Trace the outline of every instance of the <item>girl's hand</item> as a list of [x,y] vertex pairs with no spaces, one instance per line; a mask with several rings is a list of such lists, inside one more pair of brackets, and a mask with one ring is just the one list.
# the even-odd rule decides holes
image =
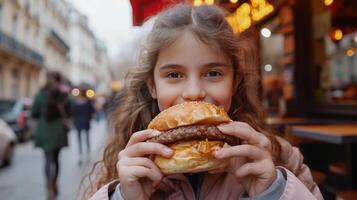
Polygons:
[[272,159],[271,153],[271,142],[265,135],[256,131],[249,125],[245,123],[236,121],[217,126],[223,133],[237,137],[242,141],[242,145],[233,146],[228,148],[221,149],[214,152],[214,156],[219,159],[231,158],[229,166],[225,169],[223,171],[234,174],[242,185],[251,198],[263,192],[273,183],[276,178],[276,172],[275,165]]
[[160,170],[153,161],[149,159],[146,155],[157,154],[166,157],[170,157],[174,151],[164,145],[158,143],[144,142],[146,140],[160,133],[153,130],[144,130],[134,133],[129,140],[127,145],[118,155],[117,170],[119,178],[120,184],[120,190],[123,197],[127,200],[135,199],[136,200],[149,199],[151,195],[155,190],[155,187],[160,183],[163,176]]

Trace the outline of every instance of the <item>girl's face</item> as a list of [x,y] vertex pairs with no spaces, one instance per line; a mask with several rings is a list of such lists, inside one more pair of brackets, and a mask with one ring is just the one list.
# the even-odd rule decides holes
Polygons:
[[152,97],[157,99],[159,108],[161,111],[167,108],[180,103],[188,101],[206,101],[222,107],[228,112],[231,105],[231,101],[234,90],[233,83],[234,75],[233,68],[228,58],[217,48],[212,47],[200,41],[194,34],[189,31],[184,31],[182,35],[172,44],[159,52],[158,59],[154,71],[154,84],[149,86]]

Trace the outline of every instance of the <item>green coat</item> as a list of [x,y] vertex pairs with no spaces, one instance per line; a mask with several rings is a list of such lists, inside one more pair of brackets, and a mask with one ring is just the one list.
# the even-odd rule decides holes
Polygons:
[[[68,138],[67,133],[65,129],[64,120],[63,118],[59,118],[49,122],[45,118],[46,109],[47,93],[43,89],[36,95],[31,111],[33,117],[37,118],[37,122],[34,136],[35,146],[44,149],[45,151],[49,151],[56,150],[68,145]],[[70,101],[66,97],[63,101],[64,104]]]

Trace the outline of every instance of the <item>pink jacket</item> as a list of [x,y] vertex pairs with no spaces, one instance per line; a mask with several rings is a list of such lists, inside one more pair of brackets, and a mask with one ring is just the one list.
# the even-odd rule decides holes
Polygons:
[[[322,200],[323,198],[317,185],[313,180],[309,168],[303,164],[303,157],[297,147],[292,147],[288,142],[278,137],[278,140],[282,147],[281,158],[283,162],[283,169],[286,171],[287,177],[286,185],[283,193],[280,199],[284,200],[307,199],[305,200],[315,199]],[[201,189],[201,199],[207,200],[222,199],[239,199],[243,191],[242,187],[234,176],[226,173],[218,174],[210,174],[206,173],[204,179]],[[182,174],[178,174],[165,177],[159,186],[157,191],[153,194],[152,199],[166,199],[168,200],[195,199],[194,192],[187,178]],[[99,189],[90,200],[109,200],[108,194],[115,190],[115,187],[118,183],[118,181],[114,181]]]

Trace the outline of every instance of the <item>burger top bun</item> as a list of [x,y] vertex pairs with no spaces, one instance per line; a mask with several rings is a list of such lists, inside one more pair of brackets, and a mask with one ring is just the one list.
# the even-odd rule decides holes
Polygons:
[[213,104],[201,101],[197,101],[193,102],[187,102],[175,105],[163,111],[152,120],[148,126],[149,129],[153,129],[161,131],[166,131],[175,128],[183,126],[198,124],[209,124],[218,125],[218,124],[230,122],[231,120],[225,111],[221,108]]

